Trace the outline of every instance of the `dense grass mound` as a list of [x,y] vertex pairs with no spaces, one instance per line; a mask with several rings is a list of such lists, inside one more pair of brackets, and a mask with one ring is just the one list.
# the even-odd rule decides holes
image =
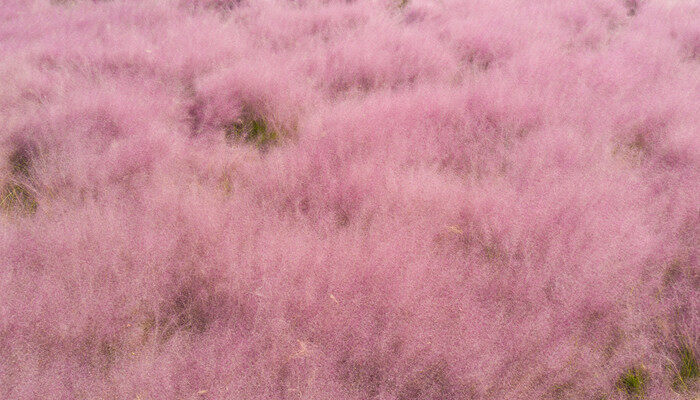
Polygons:
[[122,0],[102,1],[0,0],[0,399],[301,399],[356,400],[473,399],[697,399],[699,342],[700,117],[700,5],[694,0],[478,0],[294,1]]

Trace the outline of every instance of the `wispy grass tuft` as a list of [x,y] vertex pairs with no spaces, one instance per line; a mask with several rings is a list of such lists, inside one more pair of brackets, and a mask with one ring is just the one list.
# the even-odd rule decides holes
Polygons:
[[684,391],[688,391],[695,388],[699,373],[698,362],[695,353],[690,345],[686,341],[682,341],[678,346],[676,350],[677,354],[677,359],[675,364],[672,369],[673,371],[673,385],[676,390]]
[[228,123],[223,126],[226,141],[230,144],[239,142],[243,142],[255,145],[262,151],[266,150],[277,142],[280,136],[278,130],[264,118],[253,112],[245,112],[241,117],[234,121]]
[[628,395],[631,399],[642,399],[644,396],[649,376],[647,371],[641,366],[635,366],[625,371],[618,380],[617,384],[617,388]]
[[34,214],[38,208],[38,203],[35,195],[26,185],[19,183],[7,182],[0,193],[0,208],[8,214],[17,213],[28,215]]

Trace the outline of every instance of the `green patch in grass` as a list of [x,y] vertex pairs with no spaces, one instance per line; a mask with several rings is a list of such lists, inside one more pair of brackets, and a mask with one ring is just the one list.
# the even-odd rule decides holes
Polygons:
[[619,390],[627,394],[632,399],[642,399],[644,395],[646,386],[648,379],[648,375],[644,368],[635,366],[625,371],[618,380],[616,385]]
[[697,359],[691,346],[684,342],[683,341],[677,349],[678,356],[676,365],[674,369],[674,381],[673,383],[674,389],[686,391],[693,387],[698,377],[699,371]]
[[234,121],[224,124],[223,128],[227,143],[231,144],[242,141],[248,143],[256,145],[261,150],[267,150],[270,146],[278,141],[280,135],[278,131],[262,117],[257,114],[249,112],[244,112],[242,116]]
[[26,214],[34,214],[38,207],[38,203],[34,194],[23,184],[14,182],[7,182],[0,193],[0,208],[7,213],[18,212]]

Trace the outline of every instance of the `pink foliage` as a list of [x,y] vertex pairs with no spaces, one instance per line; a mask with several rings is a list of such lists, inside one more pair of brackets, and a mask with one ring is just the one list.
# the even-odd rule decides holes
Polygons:
[[700,175],[700,6],[691,0],[498,0],[318,1],[230,0],[0,0],[0,397],[4,399],[548,399],[695,399],[698,394]]

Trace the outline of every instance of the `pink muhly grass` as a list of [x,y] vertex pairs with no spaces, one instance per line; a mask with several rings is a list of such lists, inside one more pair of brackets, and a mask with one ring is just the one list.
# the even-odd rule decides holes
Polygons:
[[0,10],[0,397],[10,399],[58,398],[197,399],[696,399],[698,391],[698,276],[700,92],[698,4],[686,0],[502,1],[471,0],[341,1],[3,0]]

